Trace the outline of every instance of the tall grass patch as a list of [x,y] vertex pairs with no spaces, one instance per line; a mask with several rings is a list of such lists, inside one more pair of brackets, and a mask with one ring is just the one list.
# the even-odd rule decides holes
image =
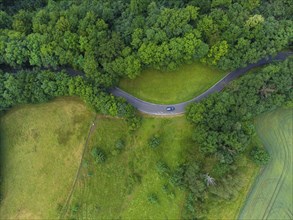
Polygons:
[[14,108],[0,118],[0,131],[1,169],[1,196],[0,215],[2,219],[57,219],[70,189],[76,172],[87,135],[94,114],[89,111],[82,102],[73,98],[62,98],[46,104],[32,105],[27,105]]

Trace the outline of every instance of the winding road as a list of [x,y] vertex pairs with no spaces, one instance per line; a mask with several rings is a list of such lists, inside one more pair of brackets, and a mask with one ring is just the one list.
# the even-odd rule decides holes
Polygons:
[[[152,103],[144,101],[133,96],[117,87],[110,90],[112,94],[119,97],[123,97],[132,105],[142,112],[151,115],[172,115],[183,114],[185,111],[185,107],[190,103],[194,102],[198,102],[205,98],[209,95],[213,93],[221,91],[228,83],[240,76],[244,74],[253,68],[261,66],[269,63],[273,61],[278,61],[285,60],[289,56],[293,55],[293,52],[281,52],[276,55],[277,56],[264,58],[255,63],[247,65],[246,67],[237,69],[229,73],[219,81],[210,88],[204,92],[200,95],[188,101],[176,104],[165,105],[157,104]],[[174,106],[176,110],[172,111],[166,111],[167,106]]]

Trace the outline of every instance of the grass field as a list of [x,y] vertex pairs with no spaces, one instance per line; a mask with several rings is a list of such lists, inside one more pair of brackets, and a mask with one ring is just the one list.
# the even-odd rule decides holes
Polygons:
[[142,74],[134,80],[126,79],[121,80],[119,87],[124,90],[137,97],[146,101],[163,104],[174,104],[185,101],[189,100],[200,94],[209,88],[215,83],[221,79],[226,73],[220,71],[199,63],[195,63],[191,64],[187,64],[181,67],[178,70],[170,72],[162,72],[155,70],[150,69],[142,72]]
[[256,180],[243,208],[239,216],[240,219],[293,219],[293,198],[292,200],[293,190],[292,186],[293,182],[293,166],[292,162],[293,150],[293,109],[281,109],[276,111],[265,114],[257,118],[256,123],[256,127],[258,135],[269,152],[272,158],[269,164],[264,169]]
[[[1,194],[3,198],[0,208],[0,219],[55,219],[59,217],[67,218],[124,219],[179,219],[185,202],[185,192],[174,187],[169,183],[168,178],[163,178],[157,171],[157,161],[164,161],[172,169],[184,162],[187,155],[188,149],[194,149],[194,144],[191,138],[193,129],[184,117],[160,118],[144,117],[142,126],[137,132],[130,134],[126,123],[121,119],[99,116],[96,120],[96,126],[90,138],[72,196],[69,201],[68,206],[64,207],[72,186],[79,164],[84,143],[95,115],[88,110],[80,101],[70,98],[62,98],[46,104],[36,105],[30,105],[14,108],[0,119],[1,179]],[[255,165],[243,157],[243,173],[245,185],[235,200],[214,205],[211,203],[207,218],[235,219],[245,198],[250,185],[258,170]],[[92,154],[94,148],[103,149],[107,158],[105,163],[96,163]],[[157,148],[153,149],[148,146],[148,139],[156,134],[160,136],[161,143]],[[125,144],[124,149],[119,151],[115,147],[118,140],[123,140]],[[199,161],[204,159],[199,152],[193,151],[195,160]],[[149,198],[153,194],[157,196],[157,202],[152,204]],[[163,185],[167,185],[167,189],[163,190]]]
[[[156,163],[160,160],[164,161],[172,168],[184,161],[184,157],[183,153],[186,148],[192,147],[193,144],[190,138],[191,132],[190,126],[182,116],[170,119],[166,118],[144,118],[142,126],[134,135],[128,135],[126,123],[119,119],[101,118],[97,120],[97,128],[91,140],[83,165],[82,172],[80,176],[70,205],[68,208],[67,217],[80,218],[113,219],[179,219],[184,200],[184,191],[180,191],[169,184],[169,190],[173,192],[175,196],[170,195],[162,190],[164,183],[168,185],[168,181],[160,176],[156,169]],[[107,156],[107,161],[103,164],[96,164],[93,160],[91,153],[94,147],[98,147],[104,150]],[[161,138],[161,145],[156,149],[151,149],[148,145],[148,139],[155,134],[159,134]],[[123,139],[126,143],[124,151],[118,154],[115,150],[115,144],[119,139]],[[158,197],[158,204],[151,204],[148,200],[148,196],[153,193]]]
[[54,219],[58,218],[60,209],[65,201],[70,190],[78,166],[82,151],[89,128],[94,116],[81,102],[73,98],[62,98],[50,103],[37,105],[27,105],[14,108],[0,118],[1,182],[1,195],[2,199],[0,209],[0,219]]

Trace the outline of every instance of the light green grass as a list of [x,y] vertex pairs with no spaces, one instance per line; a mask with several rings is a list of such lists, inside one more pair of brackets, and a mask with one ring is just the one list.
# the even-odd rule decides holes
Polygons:
[[269,152],[272,158],[269,164],[264,169],[254,184],[251,192],[240,214],[240,219],[292,219],[293,217],[292,213],[293,201],[292,197],[293,193],[292,185],[293,183],[293,167],[292,163],[293,149],[293,109],[282,109],[265,114],[257,118],[256,125],[257,132],[260,138]]
[[151,69],[143,71],[141,75],[134,80],[126,79],[121,80],[119,87],[124,90],[137,97],[146,101],[163,104],[173,104],[189,100],[195,97],[205,91],[213,85],[222,78],[223,78],[226,73],[207,66],[199,63],[193,63],[184,65],[179,69],[175,71],[169,72],[160,72],[160,71]]
[[[179,219],[184,201],[184,192],[169,186],[176,194],[175,198],[168,197],[162,190],[162,186],[169,182],[157,173],[156,164],[157,160],[163,160],[172,168],[183,162],[185,157],[183,153],[187,148],[191,148],[193,144],[191,140],[191,128],[183,116],[170,119],[166,118],[144,118],[142,126],[134,135],[128,135],[126,123],[119,119],[101,118],[97,120],[97,128],[91,140],[90,146],[86,154],[81,176],[79,178],[68,212],[68,217],[104,219]],[[93,147],[100,147],[106,151],[108,159],[105,164],[95,164],[90,153]],[[157,132],[162,138],[162,144],[155,150],[150,148],[147,143],[148,138]],[[126,149],[120,155],[112,155],[115,143],[119,138],[123,138],[126,142]],[[150,193],[157,193],[159,200],[159,204],[150,204],[147,198]],[[141,176],[141,182],[131,185],[129,182],[129,177],[134,174]],[[74,212],[73,207],[79,206],[78,211]],[[89,175],[92,171],[93,175]]]
[[86,108],[82,102],[72,98],[62,98],[50,103],[37,105],[27,105],[14,108],[0,118],[1,180],[1,193],[3,197],[0,208],[0,219],[54,219],[58,218],[58,204],[63,205],[70,190],[80,160],[81,154],[90,125],[94,115]]

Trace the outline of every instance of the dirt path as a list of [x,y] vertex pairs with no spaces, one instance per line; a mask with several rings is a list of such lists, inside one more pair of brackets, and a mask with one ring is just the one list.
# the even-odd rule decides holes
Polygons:
[[75,188],[77,181],[81,171],[82,163],[88,144],[90,138],[92,134],[96,128],[97,124],[98,115],[96,115],[94,120],[93,120],[89,130],[88,135],[86,139],[86,141],[83,148],[82,154],[81,156],[79,165],[75,176],[72,186],[68,195],[65,203],[63,207],[59,216],[59,219],[64,219],[66,214],[67,213],[69,204]]

